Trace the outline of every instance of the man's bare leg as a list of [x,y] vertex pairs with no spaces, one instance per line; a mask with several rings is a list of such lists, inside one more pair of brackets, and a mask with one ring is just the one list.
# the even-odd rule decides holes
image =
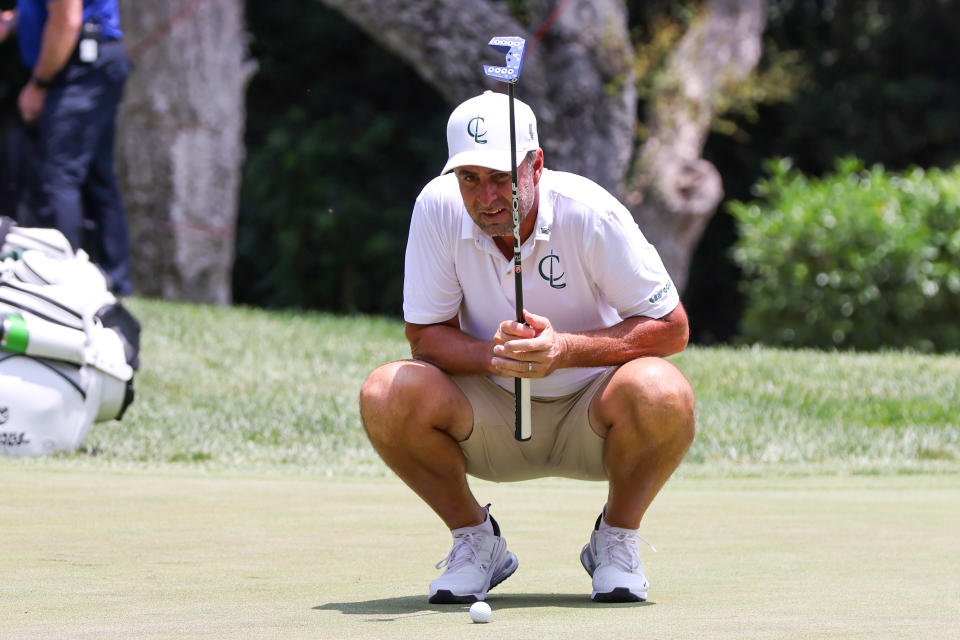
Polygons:
[[446,567],[444,574],[430,582],[428,601],[434,604],[463,604],[485,599],[488,591],[513,574],[518,565],[517,557],[509,551],[496,523],[479,504],[468,487],[466,476],[466,460],[457,442],[468,437],[473,427],[473,413],[469,401],[447,375],[432,365],[414,360],[385,364],[370,375],[361,390],[361,414],[369,437],[376,450],[397,475],[433,509],[451,530],[454,546],[438,567]]
[[605,439],[603,457],[609,483],[608,499],[604,518],[609,525],[629,529],[637,529],[645,512],[669,477],[677,467],[693,440],[695,399],[692,387],[680,371],[666,360],[651,357],[637,359],[622,365],[593,399],[590,409],[591,424]]
[[473,413],[469,402],[457,385],[440,369],[427,363],[415,361],[399,361],[383,365],[370,374],[361,389],[360,398],[361,416],[370,441],[385,463],[416,493],[431,507],[450,529],[476,525],[485,521],[486,514],[470,490],[466,478],[466,460],[457,442],[469,436],[473,426]]

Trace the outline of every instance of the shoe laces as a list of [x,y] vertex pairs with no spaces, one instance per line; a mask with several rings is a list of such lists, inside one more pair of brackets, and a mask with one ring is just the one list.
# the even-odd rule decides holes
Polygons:
[[642,540],[653,552],[657,552],[652,544],[635,532],[611,529],[601,530],[603,548],[610,563],[614,564],[630,572],[636,572],[641,566],[638,544]]
[[448,555],[442,560],[435,565],[435,569],[442,569],[446,567],[446,572],[455,571],[467,565],[475,564],[479,564],[483,567],[478,549],[482,538],[485,534],[478,532],[472,531],[456,534],[454,536],[454,543]]

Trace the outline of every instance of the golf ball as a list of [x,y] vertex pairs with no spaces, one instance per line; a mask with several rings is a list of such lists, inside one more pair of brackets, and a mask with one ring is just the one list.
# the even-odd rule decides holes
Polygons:
[[474,623],[486,623],[490,621],[492,616],[492,611],[490,607],[486,602],[479,601],[472,604],[469,611],[470,616]]

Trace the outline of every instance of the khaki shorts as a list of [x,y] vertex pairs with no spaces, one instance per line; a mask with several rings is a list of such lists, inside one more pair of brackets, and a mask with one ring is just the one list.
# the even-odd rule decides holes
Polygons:
[[606,480],[602,457],[604,440],[590,426],[588,414],[589,406],[596,393],[615,371],[616,367],[611,368],[575,394],[556,398],[533,398],[531,405],[532,438],[524,442],[515,441],[515,396],[483,376],[452,377],[453,382],[463,391],[473,408],[474,422],[471,435],[459,444],[467,459],[467,473],[478,478],[499,482],[509,482],[551,476],[588,480]]

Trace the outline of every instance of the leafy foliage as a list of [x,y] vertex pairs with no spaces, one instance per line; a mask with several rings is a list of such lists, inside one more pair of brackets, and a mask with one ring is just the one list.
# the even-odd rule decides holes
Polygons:
[[960,168],[924,171],[915,167],[903,173],[888,172],[878,165],[866,170],[858,160],[848,159],[838,162],[835,172],[821,179],[806,177],[783,158],[768,164],[769,177],[759,183],[756,192],[759,199],[749,203],[733,201],[728,208],[739,224],[741,233],[734,255],[745,276],[742,286],[748,300],[741,329],[745,340],[781,345],[873,349],[884,347],[908,347],[924,351],[960,350],[960,229]]
[[445,154],[444,130],[447,107],[402,62],[384,52],[343,19],[315,2],[248,4],[248,20],[260,36],[251,45],[261,68],[249,90],[248,160],[245,167],[239,216],[234,291],[236,301],[270,307],[293,307],[399,315],[402,290],[402,262],[410,212],[419,189],[438,172]]
[[[806,70],[799,87],[788,101],[759,104],[754,114],[746,110],[726,116],[735,126],[727,125],[708,139],[705,154],[721,171],[728,200],[749,200],[752,186],[762,177],[765,159],[780,156],[791,156],[796,167],[809,174],[820,175],[830,171],[838,157],[856,156],[869,166],[878,162],[897,172],[911,166],[951,167],[960,157],[960,67],[950,62],[956,58],[956,35],[960,29],[960,0],[907,3],[890,0],[839,2],[831,0],[773,0],[768,3],[768,20],[761,71],[774,81],[782,72],[771,66],[771,56],[788,56],[781,61]],[[692,321],[693,339],[703,344],[735,340],[744,301],[737,287],[742,274],[728,251],[738,237],[734,219],[723,209],[711,221],[696,252],[684,298]]]
[[770,5],[770,33],[781,47],[802,50],[812,72],[811,84],[789,104],[782,105],[772,123],[780,126],[780,141],[794,148],[778,152],[795,158],[800,169],[817,173],[831,169],[835,158],[851,155],[898,170],[910,166],[948,166],[957,160],[960,123],[955,115],[960,104],[960,67],[945,62],[956,58],[956,34],[960,28],[960,1],[942,0],[904,4],[895,0],[871,0],[859,3],[780,0]]
[[[237,234],[234,300],[253,305],[399,314],[403,248],[411,205],[420,187],[435,174],[445,155],[442,134],[447,105],[396,57],[374,44],[368,36],[316,0],[281,0],[245,3],[253,56],[261,65],[248,92],[247,150]],[[708,140],[705,156],[719,167],[729,199],[747,200],[767,157],[791,156],[799,169],[816,176],[830,170],[836,157],[849,155],[899,171],[909,166],[948,167],[957,161],[960,144],[960,67],[953,64],[960,21],[960,0],[905,3],[895,1],[770,0],[761,73],[719,107],[729,109]],[[723,210],[711,220],[695,256],[684,301],[691,316],[694,339],[700,343],[723,342],[735,337],[743,301],[738,289],[740,269],[727,255],[738,234],[732,216]],[[658,68],[703,4],[697,0],[626,0],[636,47],[641,112]],[[16,96],[28,75],[18,58],[15,38],[0,46],[0,134],[16,125]],[[558,3],[527,0],[500,0],[520,22],[538,19]],[[15,0],[0,0],[0,8],[10,8]]]

